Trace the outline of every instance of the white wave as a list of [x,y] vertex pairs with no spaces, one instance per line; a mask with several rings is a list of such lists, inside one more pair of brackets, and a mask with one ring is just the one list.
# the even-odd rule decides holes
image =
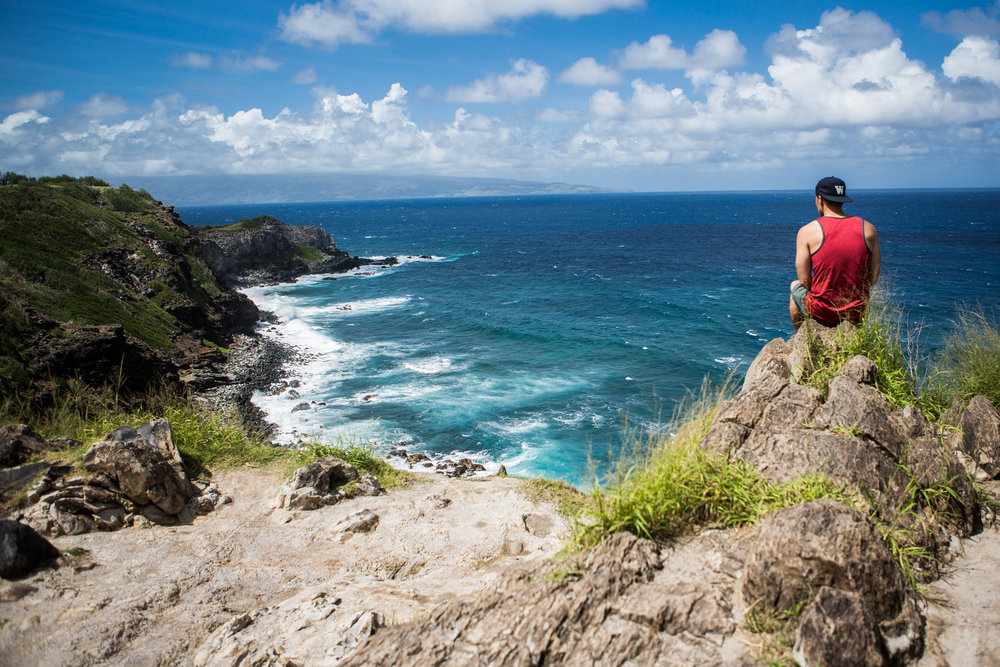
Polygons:
[[439,356],[421,359],[416,359],[411,361],[403,362],[404,367],[414,372],[422,374],[435,374],[447,371],[452,370],[453,362],[450,358]]

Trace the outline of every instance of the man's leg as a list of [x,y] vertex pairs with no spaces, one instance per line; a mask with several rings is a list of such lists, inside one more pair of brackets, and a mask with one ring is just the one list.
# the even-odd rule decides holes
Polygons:
[[789,309],[790,318],[795,329],[797,332],[805,318],[804,314],[800,309],[793,295],[794,292],[797,286],[801,287],[800,281],[796,280],[790,284]]

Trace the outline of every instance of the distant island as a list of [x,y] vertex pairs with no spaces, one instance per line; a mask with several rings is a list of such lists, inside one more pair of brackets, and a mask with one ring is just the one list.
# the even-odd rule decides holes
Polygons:
[[202,206],[236,204],[282,203],[417,198],[531,195],[548,194],[581,194],[623,192],[619,189],[580,185],[488,178],[377,174],[319,174],[221,175],[137,176],[126,179],[132,186],[153,191],[165,201],[180,206]]

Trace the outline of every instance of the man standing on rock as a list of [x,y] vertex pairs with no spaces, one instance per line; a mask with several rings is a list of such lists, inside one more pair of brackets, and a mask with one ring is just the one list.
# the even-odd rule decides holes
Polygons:
[[864,315],[869,301],[869,288],[878,281],[881,259],[878,236],[874,225],[858,217],[845,214],[842,209],[843,204],[854,201],[846,195],[846,186],[843,180],[831,176],[820,180],[815,187],[815,204],[820,217],[803,226],[797,234],[795,265],[798,278],[790,284],[789,313],[796,331],[807,316],[826,326],[836,326],[842,319],[858,323]]

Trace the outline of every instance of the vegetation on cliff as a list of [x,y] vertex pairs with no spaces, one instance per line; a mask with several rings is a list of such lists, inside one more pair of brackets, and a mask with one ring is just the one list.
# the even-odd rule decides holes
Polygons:
[[97,179],[68,180],[64,177],[49,181],[29,181],[0,187],[0,383],[5,391],[24,388],[30,380],[73,373],[71,368],[32,368],[34,353],[48,341],[78,337],[79,327],[90,325],[121,325],[126,335],[164,353],[174,350],[176,338],[183,327],[181,320],[193,311],[212,309],[212,300],[221,294],[221,286],[198,256],[188,227],[169,209],[165,209],[147,193],[125,186],[89,185]]

